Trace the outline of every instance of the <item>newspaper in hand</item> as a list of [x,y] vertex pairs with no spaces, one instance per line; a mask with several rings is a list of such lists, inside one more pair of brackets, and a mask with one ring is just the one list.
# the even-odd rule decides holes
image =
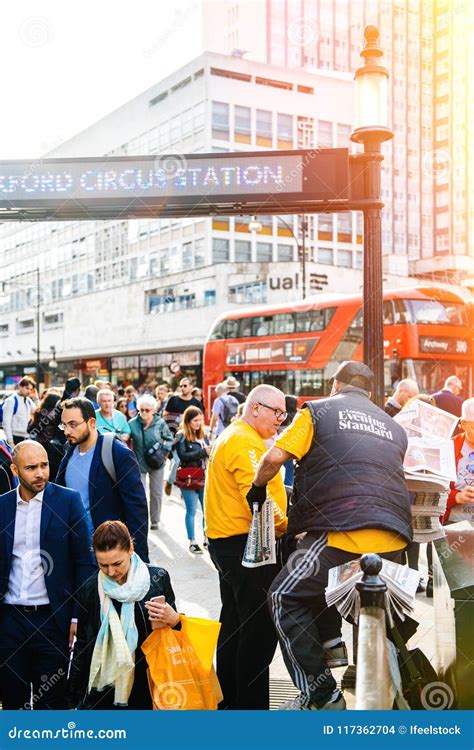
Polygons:
[[242,566],[251,568],[276,563],[276,551],[274,517],[274,501],[267,499],[263,505],[261,511],[258,510],[258,504],[254,504],[251,524],[247,541],[242,560]]
[[430,441],[449,441],[453,434],[459,421],[457,417],[447,412],[421,400],[415,399],[393,418],[404,428],[408,437],[423,438]]
[[[391,627],[393,624],[393,611],[397,614],[401,620],[405,620],[405,615],[413,612],[413,604],[420,577],[419,572],[405,566],[383,559],[380,577],[387,585],[387,591],[385,595],[385,607]],[[328,577],[328,584],[325,591],[327,606],[335,605],[340,613],[344,618],[351,617],[357,625],[360,611],[360,595],[356,588],[355,584],[362,579],[363,573],[360,567],[359,558],[329,570]]]
[[406,474],[414,474],[418,472],[425,472],[452,481],[456,481],[456,468],[455,461],[454,446],[451,440],[443,441],[430,441],[425,438],[421,438],[409,437],[407,450],[405,455],[403,467]]

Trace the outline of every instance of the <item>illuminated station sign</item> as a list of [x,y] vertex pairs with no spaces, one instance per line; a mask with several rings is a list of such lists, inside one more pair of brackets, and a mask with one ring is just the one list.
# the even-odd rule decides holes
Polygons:
[[98,219],[206,215],[220,213],[224,215],[248,213],[292,213],[300,211],[348,210],[349,156],[347,148],[285,152],[223,153],[218,154],[162,155],[139,157],[109,157],[78,159],[46,159],[35,162],[21,161],[0,162],[0,221],[17,220]]

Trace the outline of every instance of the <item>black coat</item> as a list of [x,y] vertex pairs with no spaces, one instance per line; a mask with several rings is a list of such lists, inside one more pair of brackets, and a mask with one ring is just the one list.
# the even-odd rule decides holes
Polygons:
[[[92,691],[88,695],[88,685],[91,662],[96,639],[101,625],[100,614],[100,601],[98,591],[98,572],[83,584],[78,593],[79,610],[77,635],[68,683],[68,701],[70,706],[82,709],[93,709],[112,708],[113,688],[102,692]],[[135,604],[135,620],[139,634],[139,638],[135,655],[135,679],[128,705],[130,709],[152,709],[146,673],[146,659],[140,647],[152,631],[151,623],[148,617],[148,612],[144,604],[153,597],[164,595],[167,601],[176,611],[175,598],[168,572],[162,568],[149,566],[150,576],[150,589],[142,600]]]
[[178,438],[174,446],[180,460],[181,466],[186,467],[190,466],[195,467],[201,467],[208,456],[207,452],[198,441],[188,441],[182,433],[178,433]]

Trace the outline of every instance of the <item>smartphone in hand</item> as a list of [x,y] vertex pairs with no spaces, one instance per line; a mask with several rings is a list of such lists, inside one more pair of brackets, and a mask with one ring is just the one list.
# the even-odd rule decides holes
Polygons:
[[[165,627],[167,627],[166,623],[159,621],[155,620],[151,620],[152,629],[154,630],[157,629],[161,629]],[[164,594],[156,597],[152,597],[150,601],[156,601],[164,604],[166,601]]]

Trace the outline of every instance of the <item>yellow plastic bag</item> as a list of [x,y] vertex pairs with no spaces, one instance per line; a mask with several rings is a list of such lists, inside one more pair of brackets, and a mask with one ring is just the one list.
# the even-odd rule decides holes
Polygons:
[[149,672],[149,682],[154,710],[215,710],[222,697],[219,684],[212,665],[220,627],[219,623],[198,618],[189,618],[181,615],[181,631],[167,627],[153,631],[141,647],[146,656]]

